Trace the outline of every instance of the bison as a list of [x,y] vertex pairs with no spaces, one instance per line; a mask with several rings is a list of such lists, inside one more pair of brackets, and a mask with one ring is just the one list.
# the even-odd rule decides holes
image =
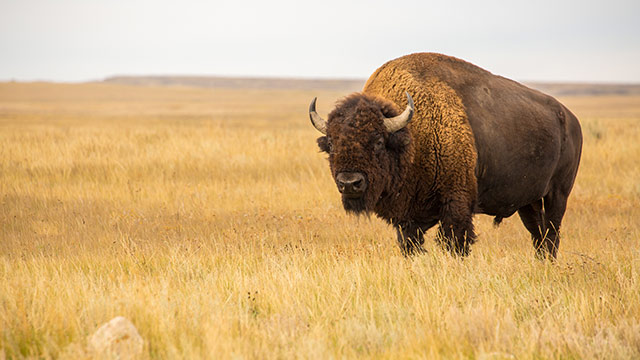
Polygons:
[[373,73],[366,83],[362,92],[351,94],[340,101],[324,120],[316,111],[316,98],[310,103],[309,112],[312,125],[323,134],[317,141],[320,150],[327,153],[332,175],[341,194],[344,210],[355,214],[374,213],[395,227],[401,252],[407,256],[423,251],[424,232],[439,223],[437,242],[456,255],[467,255],[476,238],[472,218],[475,212],[495,216],[495,224],[517,212],[532,238],[538,258],[556,259],[559,243],[559,230],[579,165],[582,143],[581,127],[576,117],[564,106],[552,97],[453,57],[432,53],[416,53],[387,62]]

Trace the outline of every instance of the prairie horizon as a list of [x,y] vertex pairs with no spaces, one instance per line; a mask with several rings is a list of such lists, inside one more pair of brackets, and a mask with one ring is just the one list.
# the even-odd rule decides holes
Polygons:
[[[143,86],[181,87],[224,89],[295,90],[353,92],[360,91],[366,80],[365,78],[325,78],[303,77],[235,76],[209,75],[112,75],[99,79],[84,81],[76,81],[66,82],[42,80],[27,81],[17,80],[0,81],[0,83],[15,84],[50,84],[73,85],[100,83]],[[581,96],[592,95],[596,96],[619,95],[640,95],[640,83],[628,82],[574,82],[552,81],[529,81],[515,80],[527,86],[553,96]]]

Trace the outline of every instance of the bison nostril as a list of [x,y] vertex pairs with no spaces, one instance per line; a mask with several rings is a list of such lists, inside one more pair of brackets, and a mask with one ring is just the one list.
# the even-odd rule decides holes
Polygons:
[[357,195],[364,193],[364,192],[367,187],[366,179],[362,173],[352,172],[342,172],[338,173],[335,180],[339,191],[344,194]]

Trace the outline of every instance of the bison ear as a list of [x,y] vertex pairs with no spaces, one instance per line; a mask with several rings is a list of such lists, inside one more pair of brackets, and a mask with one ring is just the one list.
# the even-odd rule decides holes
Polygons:
[[394,150],[399,151],[404,150],[410,143],[410,137],[409,133],[406,129],[402,129],[394,133],[389,136],[387,143],[387,147]]
[[330,148],[328,139],[326,136],[322,136],[317,139],[317,143],[320,150],[321,151],[327,153],[331,152],[330,151]]

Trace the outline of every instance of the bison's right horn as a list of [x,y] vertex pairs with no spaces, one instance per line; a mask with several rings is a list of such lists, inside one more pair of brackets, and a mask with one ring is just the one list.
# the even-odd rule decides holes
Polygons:
[[315,128],[323,134],[326,135],[326,121],[319,116],[316,111],[316,104],[317,98],[318,97],[314,98],[309,107],[309,113],[310,119]]
[[410,121],[414,113],[414,104],[410,94],[406,92],[408,104],[404,111],[399,115],[395,117],[391,118],[385,118],[384,123],[386,128],[389,133],[393,133],[405,127]]

